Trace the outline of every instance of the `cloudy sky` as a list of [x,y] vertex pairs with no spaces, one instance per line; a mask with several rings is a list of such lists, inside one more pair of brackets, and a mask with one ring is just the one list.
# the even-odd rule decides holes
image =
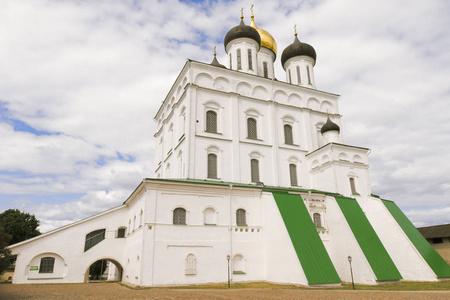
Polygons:
[[0,19],[0,212],[13,207],[35,214],[41,221],[41,230],[46,231],[121,204],[144,177],[152,177],[154,168],[154,115],[187,58],[210,63],[214,48],[217,44],[219,62],[226,63],[223,38],[228,30],[239,23],[240,7],[244,8],[245,21],[249,24],[251,4],[256,4],[254,9],[256,25],[272,33],[277,42],[279,50],[276,73],[277,79],[285,79],[279,60],[282,50],[293,42],[293,27],[296,23],[300,40],[313,45],[318,55],[315,71],[317,88],[341,95],[340,112],[343,116],[343,132],[346,144],[370,147],[370,174],[374,193],[396,202],[417,226],[450,223],[450,7],[448,0],[389,0],[255,1],[169,1],[5,0],[1,0]]

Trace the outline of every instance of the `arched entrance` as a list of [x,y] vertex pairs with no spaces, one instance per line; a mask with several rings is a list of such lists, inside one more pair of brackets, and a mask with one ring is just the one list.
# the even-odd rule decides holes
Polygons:
[[84,282],[88,283],[91,282],[117,282],[122,280],[123,268],[119,262],[113,259],[109,258],[100,258],[89,265],[85,271],[85,277]]

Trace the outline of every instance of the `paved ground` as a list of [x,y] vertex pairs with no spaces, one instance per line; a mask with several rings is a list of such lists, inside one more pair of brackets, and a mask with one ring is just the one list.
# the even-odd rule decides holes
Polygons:
[[127,288],[115,283],[93,283],[89,284],[69,284],[41,285],[22,285],[0,284],[0,299],[4,300],[15,299],[34,299],[32,300],[49,299],[127,299],[450,299],[450,291],[403,292],[367,291],[306,290],[288,289],[233,289],[229,290],[225,289],[169,289],[159,288],[136,290]]

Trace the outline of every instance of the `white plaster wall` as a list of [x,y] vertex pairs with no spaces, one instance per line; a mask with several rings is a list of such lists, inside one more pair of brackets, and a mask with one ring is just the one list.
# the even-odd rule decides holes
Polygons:
[[365,284],[376,284],[376,278],[366,258],[354,236],[345,218],[336,201],[333,197],[326,197],[327,215],[327,222],[329,230],[328,237],[329,242],[324,243],[332,261],[342,281],[347,282],[351,282],[350,265],[349,267],[348,256],[352,256],[352,264],[354,280],[356,283]]
[[265,280],[270,282],[279,283],[308,285],[307,280],[300,263],[285,225],[272,194],[270,193],[263,193],[262,200],[264,203],[264,212],[265,212],[263,224],[264,232],[264,248]]
[[[239,38],[232,41],[227,44],[226,51],[229,58],[231,54],[232,66],[230,67],[234,70],[245,72],[251,74],[257,74],[258,61],[257,60],[257,53],[260,47],[257,42],[252,39],[248,38]],[[241,49],[241,68],[238,68],[237,61],[237,49]],[[248,52],[249,48],[252,52],[252,69],[249,68]],[[227,60],[230,61],[230,59]]]
[[[313,88],[315,88],[314,64],[314,60],[307,56],[298,56],[291,58],[285,62],[284,66],[286,71],[286,82],[289,82],[289,71],[291,72],[291,76],[292,82],[290,83],[297,85],[301,85]],[[297,75],[297,65],[300,70],[301,77],[299,82]],[[308,75],[310,80],[310,83],[308,80]],[[308,74],[308,67],[309,69],[309,75]]]
[[[244,255],[246,267],[246,274],[231,274],[233,281],[262,280],[262,256],[261,203],[253,190],[245,192],[237,190],[231,192],[231,204],[230,200],[230,187],[221,188],[205,186],[170,186],[164,187],[160,186],[158,192],[150,192],[151,196],[146,199],[152,203],[156,202],[157,219],[146,225],[144,231],[148,239],[144,248],[144,253],[149,253],[143,262],[143,270],[141,285],[149,286],[154,285],[165,285],[196,284],[208,282],[226,282],[227,276],[227,255],[231,253],[232,257],[237,254]],[[172,210],[177,207],[184,207],[187,212],[187,225],[172,225]],[[217,225],[204,225],[203,211],[210,206],[217,210]],[[197,273],[185,275],[186,257],[190,254],[194,254],[197,262]],[[247,211],[247,226],[235,226],[235,211],[241,207]],[[211,269],[218,270],[222,268],[223,272],[210,272]],[[153,214],[147,220],[152,221]],[[148,229],[151,224],[152,230]]]
[[370,221],[377,234],[400,272],[404,280],[421,281],[437,281],[436,275],[428,265],[392,216],[380,199],[372,197],[369,197],[368,202],[368,207],[366,215]]
[[263,62],[267,62],[268,79],[269,78],[271,79],[275,77],[274,70],[274,53],[270,50],[264,47],[261,47],[259,52],[258,53],[258,75],[263,77],[264,73]]

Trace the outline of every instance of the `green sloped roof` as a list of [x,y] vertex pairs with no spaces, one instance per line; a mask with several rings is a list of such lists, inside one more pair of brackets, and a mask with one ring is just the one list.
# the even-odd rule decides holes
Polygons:
[[391,214],[405,233],[416,248],[431,268],[438,278],[445,278],[450,277],[450,267],[445,261],[437,252],[427,241],[406,216],[394,202],[386,200],[382,200],[382,201]]
[[341,283],[340,279],[324,246],[320,238],[304,203],[300,195],[288,194],[287,193],[273,192],[274,198],[282,217],[299,260],[306,277],[309,284],[318,284]]
[[376,233],[369,221],[356,200],[354,199],[342,197],[335,197],[335,198],[349,225],[359,245],[371,267],[378,281],[379,280],[396,280],[403,279],[401,275]]

